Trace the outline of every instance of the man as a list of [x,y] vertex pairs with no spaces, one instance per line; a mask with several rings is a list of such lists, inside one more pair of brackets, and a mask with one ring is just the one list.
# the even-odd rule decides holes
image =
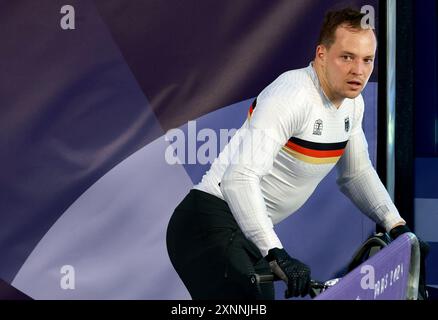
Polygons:
[[364,109],[364,102],[361,93],[373,70],[377,42],[373,30],[361,27],[362,13],[351,9],[327,13],[322,27],[314,61],[306,68],[285,72],[261,92],[251,106],[246,121],[213,163],[210,169],[177,207],[168,225],[167,242],[169,256],[176,270],[194,299],[274,299],[273,284],[258,285],[251,282],[249,276],[254,273],[274,273],[286,282],[291,296],[305,296],[309,291],[311,275],[309,266],[286,253],[272,226],[301,207],[332,168],[337,165],[340,190],[364,213],[395,236],[408,230],[375,171],[369,158],[366,139],[361,126]]

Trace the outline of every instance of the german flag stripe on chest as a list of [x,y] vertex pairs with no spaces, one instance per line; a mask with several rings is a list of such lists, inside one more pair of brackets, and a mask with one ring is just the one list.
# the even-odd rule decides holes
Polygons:
[[[295,158],[307,163],[316,164],[323,164],[336,163],[343,154],[348,141],[339,142],[331,143],[321,143],[308,141],[300,139],[295,137],[291,137],[282,149],[287,153]],[[256,100],[255,99],[248,111],[248,118],[250,118],[255,108],[256,104]]]

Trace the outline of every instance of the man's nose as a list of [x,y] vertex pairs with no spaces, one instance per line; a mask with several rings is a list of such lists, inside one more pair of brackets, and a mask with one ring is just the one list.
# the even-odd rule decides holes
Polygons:
[[353,62],[351,69],[351,73],[355,75],[359,75],[360,76],[364,74],[364,64],[360,61],[357,60]]

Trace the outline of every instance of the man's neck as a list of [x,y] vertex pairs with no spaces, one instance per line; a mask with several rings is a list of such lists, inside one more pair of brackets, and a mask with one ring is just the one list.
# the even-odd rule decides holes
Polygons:
[[331,92],[330,88],[328,84],[328,81],[326,77],[323,69],[321,65],[315,61],[312,64],[317,76],[322,90],[324,94],[336,108],[339,108],[342,103],[344,99],[342,98],[336,98]]

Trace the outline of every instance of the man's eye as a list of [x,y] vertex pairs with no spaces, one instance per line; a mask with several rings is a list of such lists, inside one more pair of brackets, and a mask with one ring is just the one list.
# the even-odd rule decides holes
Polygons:
[[344,59],[342,60],[347,61],[352,61],[352,57],[347,55],[345,55],[341,57]]
[[364,59],[365,63],[369,64],[372,63],[373,63],[373,59],[365,59],[365,61]]

